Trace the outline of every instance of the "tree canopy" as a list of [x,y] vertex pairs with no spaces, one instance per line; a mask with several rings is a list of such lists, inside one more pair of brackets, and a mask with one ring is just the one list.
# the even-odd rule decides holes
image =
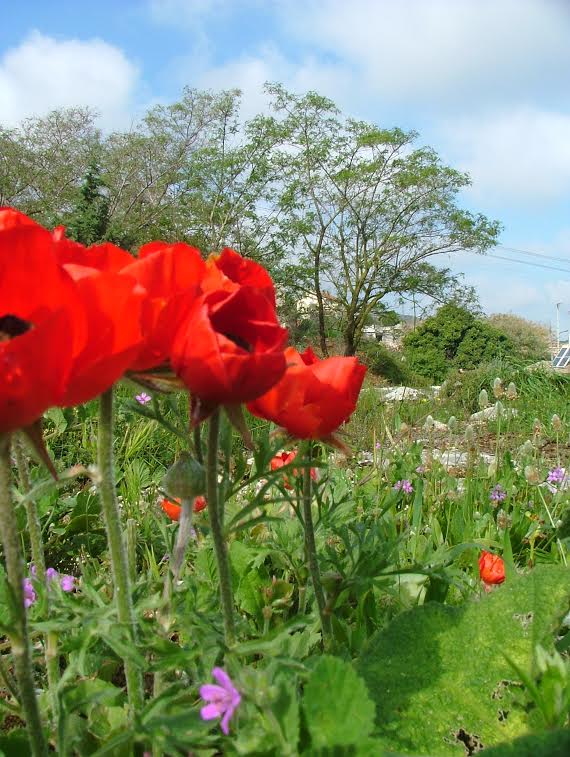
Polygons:
[[27,120],[15,129],[0,129],[0,205],[14,205],[47,226],[66,225],[74,237],[88,243],[109,240],[133,250],[152,239],[185,240],[208,253],[229,246],[266,264],[280,288],[283,302],[293,304],[304,294],[316,297],[321,350],[327,355],[326,292],[335,302],[334,312],[347,355],[355,353],[364,327],[392,294],[434,302],[472,303],[475,293],[448,269],[434,265],[435,255],[472,250],[483,252],[496,243],[500,224],[460,207],[459,194],[469,183],[468,176],[444,164],[432,148],[417,145],[417,134],[353,119],[341,113],[333,102],[313,92],[297,96],[276,83],[267,86],[272,111],[244,122],[240,117],[241,96],[238,90],[211,92],[186,88],[176,103],[154,106],[131,129],[104,134],[98,129],[96,115],[86,108],[69,108]]

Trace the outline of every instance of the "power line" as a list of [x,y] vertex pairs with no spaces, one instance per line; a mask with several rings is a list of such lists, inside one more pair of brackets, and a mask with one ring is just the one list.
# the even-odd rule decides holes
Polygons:
[[514,252],[518,254],[522,254],[543,259],[550,260],[563,263],[568,264],[570,263],[570,259],[566,258],[549,255],[545,253],[541,253],[515,248],[510,247],[502,245],[498,245],[497,248],[506,251]]
[[545,269],[553,270],[565,273],[570,274],[570,268],[562,268],[543,264],[532,261],[521,260],[510,257],[488,253],[483,257],[489,257],[513,263],[517,263],[533,267],[537,267]]

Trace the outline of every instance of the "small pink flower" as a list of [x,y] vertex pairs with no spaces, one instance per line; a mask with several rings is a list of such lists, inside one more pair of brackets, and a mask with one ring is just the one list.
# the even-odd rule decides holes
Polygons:
[[201,697],[207,704],[201,708],[200,713],[202,719],[207,720],[222,718],[221,723],[221,728],[224,734],[228,736],[229,730],[229,722],[235,711],[241,701],[241,696],[233,684],[227,673],[220,668],[216,667],[212,670],[212,675],[220,685],[212,684],[206,684],[200,687],[199,693]]
[[75,588],[75,577],[71,575],[64,574],[59,577],[60,584],[61,588],[64,592],[72,592]]
[[144,405],[148,404],[151,400],[152,399],[150,395],[149,395],[145,392],[140,392],[142,393],[136,395],[135,399],[139,404]]
[[31,578],[24,578],[23,584],[24,596],[24,605],[27,609],[35,602],[37,597],[33,586]]
[[393,486],[393,490],[400,491],[400,490],[406,494],[411,494],[413,491],[413,487],[412,483],[408,480],[400,480]]

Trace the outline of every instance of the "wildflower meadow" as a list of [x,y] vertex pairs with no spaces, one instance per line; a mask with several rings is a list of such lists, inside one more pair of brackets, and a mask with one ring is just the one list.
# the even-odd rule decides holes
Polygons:
[[266,268],[228,248],[206,258],[187,243],[150,242],[132,253],[108,242],[86,246],[16,210],[0,209],[0,525],[3,561],[0,570],[0,755],[371,755],[566,755],[570,749],[570,572],[568,568],[570,531],[570,386],[567,380],[504,361],[471,373],[456,372],[442,387],[421,387],[411,399],[387,399],[359,356],[319,357],[316,347],[293,345],[278,316],[276,288]]

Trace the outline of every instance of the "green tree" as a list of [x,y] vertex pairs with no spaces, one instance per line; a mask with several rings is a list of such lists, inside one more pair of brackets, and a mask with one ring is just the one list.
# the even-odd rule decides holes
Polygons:
[[87,173],[89,166],[101,146],[101,135],[95,124],[97,114],[86,108],[68,108],[50,112],[46,116],[27,119],[16,129],[8,130],[0,128],[0,204],[17,207],[44,225],[53,226],[63,223],[76,206],[78,192]]
[[323,291],[327,286],[336,297],[342,310],[343,332],[346,354],[354,354],[369,315],[388,294],[409,291],[411,274],[416,274],[419,265],[432,255],[470,250],[484,251],[496,243],[499,224],[460,208],[457,203],[458,193],[470,183],[467,176],[443,164],[435,151],[426,147],[414,148],[416,133],[393,129],[388,130],[343,116],[331,101],[312,92],[302,96],[289,93],[281,85],[273,84],[268,87],[277,116],[284,131],[285,147],[281,155],[283,170],[281,233],[298,254],[299,266],[311,272],[313,290],[318,300],[321,349],[326,355],[327,347]]
[[89,166],[84,182],[80,190],[80,196],[76,208],[72,213],[67,223],[67,231],[70,237],[83,244],[90,245],[104,240],[109,224],[109,198],[105,192],[106,188],[100,174],[100,168],[94,160]]
[[411,370],[435,382],[442,382],[451,368],[471,369],[500,355],[516,353],[514,346],[508,337],[468,310],[457,305],[450,303],[439,308],[435,315],[429,318],[417,329],[404,337],[404,354]]

